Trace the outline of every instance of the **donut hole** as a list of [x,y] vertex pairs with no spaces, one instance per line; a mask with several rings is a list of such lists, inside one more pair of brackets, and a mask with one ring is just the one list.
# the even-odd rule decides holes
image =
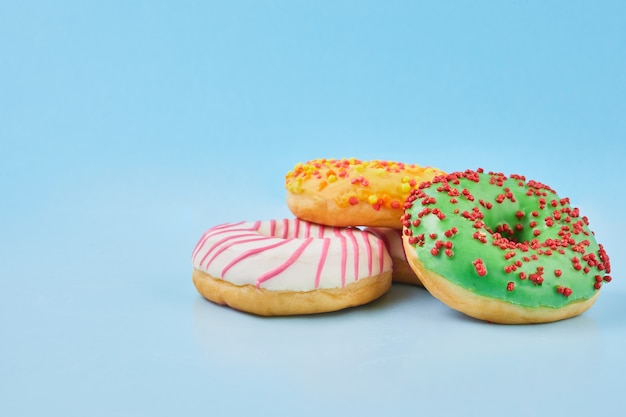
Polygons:
[[504,203],[498,210],[484,210],[481,212],[484,216],[483,221],[485,230],[503,243],[509,242],[515,244],[529,245],[533,242],[543,243],[547,237],[552,237],[552,233],[548,236],[544,233],[547,228],[541,219],[545,217],[545,213],[539,213],[535,211],[528,212],[517,205],[508,208]]
[[516,222],[512,224],[505,222],[499,223],[494,227],[490,228],[487,224],[486,228],[491,234],[500,238],[514,243],[527,244],[534,240],[537,240],[537,236],[534,234],[534,230],[529,226],[522,223]]
[[522,228],[522,230],[517,230],[515,226],[521,223],[517,223],[516,225],[512,226],[508,223],[499,223],[496,227],[492,228],[486,227],[490,231],[492,235],[497,233],[504,239],[506,239],[515,243],[527,243],[529,238]]

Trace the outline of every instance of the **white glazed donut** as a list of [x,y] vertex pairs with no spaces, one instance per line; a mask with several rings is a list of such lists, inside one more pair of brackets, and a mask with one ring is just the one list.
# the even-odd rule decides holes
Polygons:
[[377,298],[386,292],[391,284],[392,261],[383,241],[374,235],[355,228],[331,227],[315,224],[295,218],[289,219],[222,224],[207,230],[200,239],[192,253],[193,281],[199,293],[213,302],[226,305],[239,310],[265,316],[303,314],[326,312],[364,304]]
[[368,227],[363,230],[372,233],[382,240],[389,251],[393,264],[392,278],[393,282],[423,286],[420,280],[408,263],[404,247],[402,236],[402,231],[397,229],[385,227]]

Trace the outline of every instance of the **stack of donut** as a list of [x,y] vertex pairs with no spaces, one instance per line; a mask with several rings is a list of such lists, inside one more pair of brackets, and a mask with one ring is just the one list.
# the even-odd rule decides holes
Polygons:
[[382,160],[365,161],[351,159],[319,159],[297,164],[286,176],[287,205],[296,218],[223,224],[210,228],[202,236],[192,252],[193,280],[196,289],[207,299],[245,312],[266,316],[322,313],[365,304],[383,295],[394,281],[422,286],[435,297],[452,308],[472,317],[495,323],[535,323],[556,321],[578,315],[590,308],[595,301],[603,284],[610,281],[610,261],[602,245],[596,242],[587,218],[549,187],[519,175],[507,175],[481,170],[446,173],[435,168]]

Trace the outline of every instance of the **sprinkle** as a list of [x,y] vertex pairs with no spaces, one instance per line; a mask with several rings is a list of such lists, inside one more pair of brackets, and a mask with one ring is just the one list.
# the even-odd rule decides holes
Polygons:
[[487,270],[485,265],[484,265],[482,260],[479,258],[472,262],[478,275],[482,277],[486,275],[487,274]]

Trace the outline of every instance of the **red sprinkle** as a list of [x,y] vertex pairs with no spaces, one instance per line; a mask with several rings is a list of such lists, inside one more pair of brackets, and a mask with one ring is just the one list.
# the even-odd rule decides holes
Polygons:
[[556,289],[557,293],[564,295],[565,297],[569,297],[572,293],[572,291],[571,289],[567,287],[557,286]]
[[484,276],[487,274],[487,270],[485,265],[483,263],[482,259],[479,258],[475,260],[472,263],[474,266],[478,275],[480,276]]

